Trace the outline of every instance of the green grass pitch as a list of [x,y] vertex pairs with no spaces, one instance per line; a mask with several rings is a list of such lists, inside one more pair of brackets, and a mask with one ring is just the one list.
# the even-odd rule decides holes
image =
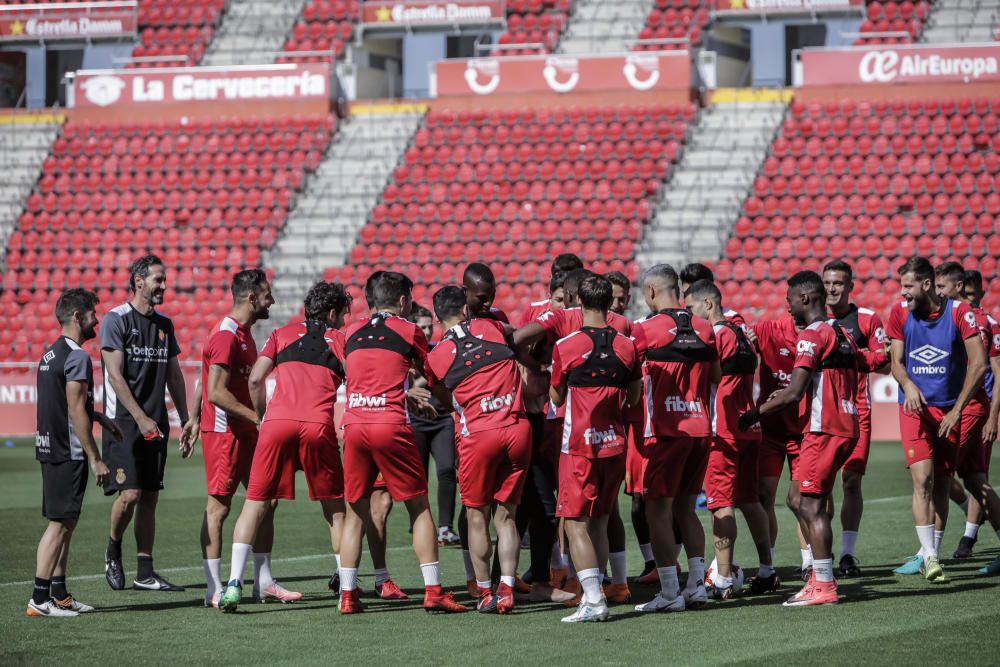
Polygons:
[[[409,601],[385,603],[367,597],[369,612],[357,617],[339,617],[336,600],[325,586],[334,564],[319,507],[309,502],[301,482],[298,501],[282,503],[277,516],[273,574],[284,584],[305,594],[304,602],[290,605],[246,605],[236,616],[202,608],[203,580],[198,538],[204,501],[204,475],[200,456],[187,461],[172,453],[160,505],[155,555],[157,569],[188,589],[184,594],[109,590],[102,575],[110,501],[91,486],[73,543],[70,561],[70,589],[80,599],[98,607],[97,613],[73,619],[51,620],[26,618],[37,541],[45,525],[40,513],[40,475],[30,442],[17,440],[12,447],[0,448],[0,664],[411,664],[837,664],[996,663],[1000,654],[1000,577],[979,577],[974,570],[999,553],[998,539],[984,526],[974,559],[944,562],[951,583],[931,586],[918,577],[898,578],[890,570],[917,547],[910,509],[910,484],[898,444],[875,444],[865,486],[867,502],[858,549],[865,576],[841,582],[842,603],[834,607],[786,609],[779,603],[800,586],[792,577],[799,556],[790,513],[781,508],[777,564],[786,583],[782,595],[739,599],[680,614],[640,616],[629,607],[613,607],[610,623],[567,626],[558,620],[569,611],[554,605],[519,606],[513,616],[429,616],[420,609],[421,579],[409,543],[404,510],[397,508],[391,515],[389,564],[397,582],[414,597]],[[459,549],[449,548],[441,552],[443,583],[465,601],[463,568]],[[950,556],[965,526],[960,510],[953,507],[941,554]],[[752,570],[756,564],[742,519],[736,559]],[[123,542],[127,578],[135,573],[134,542],[129,534]],[[361,585],[370,592],[374,586],[368,556],[362,562]],[[630,571],[634,576],[642,568],[635,540],[630,543]],[[222,576],[228,572],[228,551],[235,514],[227,522]],[[632,584],[633,596],[643,602],[654,590]],[[707,529],[709,513],[699,513]]]

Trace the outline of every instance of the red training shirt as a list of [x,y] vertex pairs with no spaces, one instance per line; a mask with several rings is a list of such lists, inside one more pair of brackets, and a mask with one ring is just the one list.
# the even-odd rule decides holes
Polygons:
[[[306,334],[307,329],[304,322],[287,325],[274,330],[268,338],[260,354],[276,364],[274,374],[276,383],[263,420],[289,420],[314,423],[334,423],[334,406],[339,388],[343,382],[343,377],[326,366],[294,360],[278,362],[279,354]],[[334,356],[343,364],[344,336],[342,332],[328,328],[324,334],[324,338]]]
[[208,401],[208,381],[210,365],[218,365],[227,368],[229,372],[227,388],[239,402],[252,409],[248,380],[253,366],[257,358],[257,349],[249,326],[243,325],[227,316],[214,326],[203,348],[201,373],[203,410],[201,416],[200,429],[204,431],[222,433],[254,429],[255,425],[239,417],[231,419],[225,411]]
[[[791,373],[794,366],[796,345],[798,336],[793,319],[789,314],[777,320],[767,320],[756,323],[753,327],[760,353],[760,396],[763,402],[775,391],[787,387],[791,379]],[[767,439],[780,442],[799,437],[805,431],[808,417],[808,399],[804,395],[797,410],[786,410],[761,417],[762,435]]]
[[[762,438],[759,424],[755,424],[749,431],[741,431],[738,427],[739,416],[753,408],[755,404],[753,393],[754,385],[754,373],[737,375],[723,375],[718,385],[713,386],[712,415],[713,435],[731,441],[758,441]],[[736,333],[726,325],[716,323],[713,327],[720,364],[735,356],[740,348]],[[741,326],[732,320],[728,320],[735,326]],[[748,340],[751,347],[756,351],[753,343]]]

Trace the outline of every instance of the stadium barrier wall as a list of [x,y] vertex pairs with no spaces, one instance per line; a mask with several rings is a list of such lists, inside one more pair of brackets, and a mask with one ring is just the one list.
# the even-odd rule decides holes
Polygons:
[[83,70],[67,75],[68,116],[74,120],[97,122],[126,122],[141,118],[145,120],[176,120],[185,118],[226,116],[235,117],[253,117],[281,115],[326,115],[330,109],[331,67],[325,63],[220,67],[184,67],[125,70]]
[[62,40],[134,39],[138,29],[138,5],[134,0],[120,1],[27,4],[0,6],[0,42],[46,42]]

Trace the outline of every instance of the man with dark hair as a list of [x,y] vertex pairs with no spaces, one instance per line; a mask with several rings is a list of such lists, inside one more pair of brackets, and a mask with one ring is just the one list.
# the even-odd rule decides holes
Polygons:
[[555,406],[566,405],[559,470],[558,516],[564,519],[569,549],[582,589],[579,606],[573,614],[561,620],[568,623],[606,620],[608,616],[607,602],[601,589],[602,573],[608,561],[608,519],[624,478],[626,438],[622,408],[625,403],[633,404],[639,400],[641,373],[635,343],[608,325],[608,311],[612,298],[612,285],[606,278],[592,274],[583,278],[578,289],[582,310],[582,325],[579,330],[559,340],[553,348],[551,399]]
[[761,436],[760,427],[756,425],[749,431],[742,431],[736,426],[739,415],[753,407],[754,374],[758,363],[756,348],[744,330],[725,319],[720,289],[710,281],[698,280],[687,289],[686,304],[694,315],[712,323],[722,375],[714,390],[712,439],[704,485],[708,509],[713,514],[713,538],[715,549],[715,559],[712,564],[712,594],[719,599],[731,599],[736,593],[733,577],[733,554],[737,533],[734,508],[738,506],[747,522],[757,551],[759,566],[757,574],[751,582],[751,593],[758,593],[761,589],[774,590],[781,584],[772,563],[768,518],[760,502],[758,488],[757,451]]
[[412,282],[404,275],[389,271],[379,277],[373,289],[374,304],[378,311],[368,321],[351,324],[346,331],[344,355],[347,378],[348,405],[344,416],[345,448],[344,463],[347,509],[341,544],[341,614],[361,613],[356,582],[361,552],[360,541],[377,477],[381,474],[393,499],[405,503],[411,519],[414,547],[425,583],[424,608],[429,611],[464,612],[467,608],[455,602],[453,595],[442,590],[435,528],[427,497],[427,482],[408,417],[406,387],[411,368],[422,375],[428,351],[427,340],[420,329],[403,318],[410,312]]
[[[435,416],[410,415],[419,453],[428,476],[431,456],[434,460],[438,484],[437,490],[438,518],[438,544],[442,546],[453,546],[461,541],[459,537],[452,529],[455,515],[455,498],[457,486],[455,468],[455,423],[451,413],[451,408],[441,404],[435,396],[428,394],[427,398],[435,412]],[[414,304],[408,319],[420,328],[429,342],[429,349],[433,350],[435,346],[431,341],[433,330],[433,321],[431,313],[427,308]],[[427,390],[428,381],[422,377],[412,383],[411,389]]]
[[583,262],[576,255],[565,253],[557,256],[552,263],[550,273],[549,291],[550,295],[548,299],[530,303],[528,310],[523,314],[520,324],[522,326],[533,321],[541,314],[552,308],[564,308],[562,290],[566,275],[570,272],[584,267]]
[[[686,297],[687,292],[692,285],[697,282],[703,280],[714,283],[715,279],[713,271],[706,265],[699,263],[688,263],[681,271],[679,275],[680,288],[682,297]],[[729,322],[744,329],[744,332],[751,334],[752,332],[748,326],[743,316],[737,311],[728,308],[724,311],[724,315]]]
[[[340,535],[345,511],[343,499],[343,471],[333,416],[337,392],[344,378],[343,361],[336,352],[343,349],[343,336],[339,330],[350,311],[351,297],[339,283],[317,282],[305,297],[305,321],[292,323],[274,330],[265,344],[250,373],[248,385],[254,412],[260,420],[260,431],[247,486],[247,497],[233,532],[231,569],[226,590],[218,606],[224,611],[235,611],[242,599],[241,581],[251,546],[260,543],[263,532],[269,541],[273,539],[273,514],[279,499],[295,499],[295,471],[303,470],[308,486],[310,499],[320,502],[329,531],[333,553],[339,558]],[[266,379],[273,371],[277,379],[270,403],[266,398]],[[268,595],[281,601],[290,601],[288,596]]]
[[[959,450],[956,459],[956,471],[971,495],[970,505],[976,504],[967,510],[967,515],[977,519],[981,508],[985,508],[995,531],[1000,529],[1000,499],[989,482],[989,463],[992,453],[992,444],[996,434],[998,407],[996,398],[991,401],[992,383],[992,373],[987,369],[981,388],[975,393],[962,413],[960,428]],[[978,301],[974,306],[966,300],[965,271],[955,262],[945,262],[936,268],[936,289],[940,297],[958,302],[968,303],[975,317],[985,353],[991,366],[997,366],[1000,341],[994,342],[993,328],[995,323],[978,305]]]
[[138,590],[183,591],[154,572],[152,552],[155,536],[155,511],[163,481],[169,433],[169,422],[164,389],[169,391],[183,428],[179,447],[184,458],[191,456],[198,426],[189,420],[184,379],[178,360],[180,352],[171,320],[154,308],[163,302],[166,287],[166,271],[161,260],[153,255],[145,255],[129,267],[131,300],[113,309],[105,317],[100,333],[105,383],[105,415],[118,425],[122,436],[106,431],[102,442],[105,460],[113,472],[105,491],[106,495],[119,494],[112,505],[109,543],[105,555],[106,579],[113,590],[122,590],[126,584],[121,549],[122,536],[135,513],[138,569],[133,585]]
[[[842,474],[843,496],[840,515],[843,541],[838,571],[841,577],[859,576],[861,572],[855,551],[863,509],[862,480],[866,471],[871,438],[871,402],[868,373],[859,373],[857,397],[859,435],[856,445],[844,465]],[[873,310],[857,306],[849,301],[854,284],[851,265],[837,259],[824,265],[822,276],[826,293],[826,301],[829,314],[853,339],[859,350],[868,350],[877,354],[876,365],[879,372],[883,372],[889,358],[885,350],[887,343],[884,327],[880,318]]]
[[30,617],[72,617],[84,612],[93,611],[93,607],[77,601],[68,591],[66,583],[68,555],[73,532],[79,519],[88,478],[88,461],[98,486],[105,486],[109,473],[92,435],[94,420],[101,422],[105,429],[120,434],[117,425],[103,415],[93,413],[93,362],[80,345],[95,337],[98,321],[95,310],[98,299],[95,293],[82,289],[71,289],[62,294],[56,304],[55,313],[61,327],[61,335],[46,351],[39,363],[37,375],[37,415],[36,458],[41,464],[43,505],[41,510],[48,523],[37,550],[34,588],[25,613]]
[[[210,330],[202,351],[201,400],[195,403],[191,418],[200,422],[208,497],[202,523],[201,544],[206,580],[205,607],[218,607],[223,593],[221,578],[222,530],[231,509],[233,495],[240,484],[247,486],[258,435],[259,420],[251,401],[248,379],[257,358],[257,347],[252,335],[252,325],[269,317],[269,309],[274,301],[266,274],[261,269],[247,269],[234,274],[231,284],[234,308]],[[262,538],[255,545],[255,595],[263,599],[297,600],[302,596],[280,587],[270,576],[270,556],[273,531],[270,514]]]
[[843,328],[827,321],[826,291],[821,277],[813,271],[800,271],[788,280],[787,300],[790,313],[798,326],[804,327],[797,339],[795,363],[788,386],[774,393],[759,406],[745,412],[738,418],[738,429],[748,431],[765,415],[787,409],[796,409],[804,395],[809,397],[811,420],[803,436],[799,460],[800,476],[791,483],[798,486],[800,500],[797,509],[801,529],[811,547],[813,555],[813,579],[783,605],[793,607],[833,604],[839,602],[833,568],[831,516],[827,512],[837,474],[851,452],[858,436],[858,422],[855,401],[858,386],[857,371],[869,367],[868,357],[861,353]]
[[506,313],[492,305],[496,295],[496,284],[495,277],[490,267],[482,263],[471,263],[466,268],[463,274],[463,284],[471,317],[491,318],[504,323],[509,323]]
[[[469,319],[470,309],[464,289],[448,285],[434,294],[434,310],[446,333],[441,342],[430,352],[427,362],[428,382],[442,405],[454,405],[459,421],[459,477],[462,502],[467,509],[468,525],[468,549],[472,563],[478,610],[482,613],[510,613],[513,609],[520,541],[515,518],[530,463],[531,429],[524,416],[521,379],[513,352],[508,345],[506,332],[509,327],[490,317]],[[497,550],[500,574],[499,584],[494,592],[489,568],[490,550],[489,521],[491,512],[498,539]]]
[[624,315],[628,307],[630,300],[631,281],[620,271],[611,271],[604,276],[612,285],[612,302],[609,310],[620,315]]
[[981,388],[987,364],[975,316],[968,304],[942,298],[936,293],[934,268],[926,258],[914,257],[899,268],[902,299],[892,307],[886,331],[891,343],[892,374],[899,384],[899,416],[903,450],[913,483],[913,512],[921,550],[894,571],[898,574],[923,574],[931,583],[946,580],[938,558],[938,545],[947,521],[950,486],[959,446],[962,412]]

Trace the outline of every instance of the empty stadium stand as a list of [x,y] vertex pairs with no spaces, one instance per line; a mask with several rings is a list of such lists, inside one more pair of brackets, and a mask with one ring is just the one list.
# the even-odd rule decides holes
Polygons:
[[639,39],[650,43],[636,45],[634,50],[661,50],[677,48],[688,48],[688,44],[695,46],[701,45],[704,30],[707,28],[710,18],[708,3],[703,0],[656,0],[655,5],[648,14],[645,25],[638,35]]

